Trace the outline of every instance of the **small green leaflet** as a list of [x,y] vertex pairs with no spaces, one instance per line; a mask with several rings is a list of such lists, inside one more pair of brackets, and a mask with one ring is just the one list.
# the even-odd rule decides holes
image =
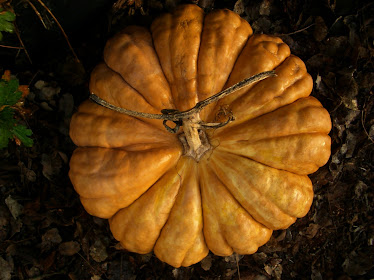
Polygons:
[[0,40],[2,40],[3,34],[2,36],[2,31],[11,33],[14,32],[14,26],[13,21],[15,20],[16,16],[15,14],[9,11],[2,11],[4,10],[0,8]]
[[32,135],[32,130],[26,128],[24,125],[18,124],[16,119],[13,118],[15,110],[11,106],[15,105],[19,100],[22,96],[22,92],[18,90],[19,83],[17,79],[11,79],[10,81],[0,80],[0,149],[8,147],[9,140],[11,140],[15,137],[19,139],[25,146],[30,147],[33,145],[33,140],[28,137]]
[[22,95],[22,92],[18,90],[19,84],[18,80],[16,79],[11,79],[10,81],[0,80],[0,107],[6,105],[10,106],[14,105],[18,102]]
[[8,143],[9,140],[13,138],[12,130],[15,125],[16,125],[16,121],[13,117],[14,111],[13,109],[9,107],[4,107],[0,112],[0,149],[7,147]]
[[28,138],[32,135],[32,131],[29,129],[28,129],[23,125],[17,125],[13,127],[12,132],[26,147],[31,147],[33,144],[33,140],[30,138]]
[[9,140],[12,140],[14,135],[15,136],[27,147],[32,147],[33,143],[33,140],[28,137],[32,135],[32,131],[24,126],[22,125],[16,125],[10,130],[9,130],[7,125],[3,127],[3,123],[0,122],[0,149],[6,148],[8,145]]

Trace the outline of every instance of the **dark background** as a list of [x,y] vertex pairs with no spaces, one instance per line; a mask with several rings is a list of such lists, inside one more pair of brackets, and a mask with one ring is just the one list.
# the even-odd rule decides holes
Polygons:
[[[0,1],[4,7],[14,9],[19,33],[27,51],[0,47],[0,72],[9,69],[24,84],[29,85],[31,93],[25,101],[25,114],[17,117],[33,131],[34,147],[28,148],[11,143],[0,154],[0,279],[248,279],[374,279],[373,167],[374,159],[374,99],[373,95],[374,67],[374,3],[369,1],[339,0],[300,1],[292,0],[219,1],[123,0],[75,0],[43,1],[61,23],[80,62],[74,56],[58,26],[46,9],[37,0]],[[121,250],[109,231],[107,221],[89,216],[83,209],[67,175],[69,159],[75,147],[68,135],[69,122],[72,114],[79,104],[88,97],[88,83],[90,71],[102,60],[102,50],[107,39],[126,25],[133,24],[148,26],[159,13],[172,10],[178,3],[198,2],[207,12],[213,8],[228,8],[237,12],[250,23],[256,33],[276,34],[290,46],[292,53],[302,58],[315,82],[312,95],[318,98],[330,113],[333,124],[332,133],[332,155],[330,161],[316,173],[310,176],[314,184],[315,195],[314,202],[307,216],[299,220],[287,230],[274,232],[272,239],[255,254],[247,256],[218,257],[211,254],[201,262],[188,268],[175,269],[159,261],[153,254],[139,255]],[[21,46],[17,35],[5,33],[0,45]],[[30,4],[35,6],[44,22],[45,28]]]

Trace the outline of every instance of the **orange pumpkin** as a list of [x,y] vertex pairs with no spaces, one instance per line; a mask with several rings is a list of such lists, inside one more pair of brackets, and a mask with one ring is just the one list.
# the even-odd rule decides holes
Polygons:
[[[253,35],[250,25],[230,10],[216,10],[206,15],[197,5],[184,5],[176,9],[174,13],[162,15],[153,22],[150,29],[134,26],[128,27],[107,42],[104,52],[104,62],[96,67],[91,75],[90,90],[96,96],[114,106],[137,112],[158,115],[162,111],[164,115],[173,115],[193,108],[200,102],[245,79],[261,72],[274,70],[276,75],[242,88],[175,122],[179,130],[176,134],[166,130],[164,125],[171,126],[173,120],[165,121],[124,114],[99,105],[89,100],[83,102],[71,120],[70,135],[77,147],[71,159],[69,175],[85,209],[92,215],[108,219],[114,236],[127,250],[144,254],[153,251],[159,259],[175,267],[186,266],[199,262],[211,251],[216,255],[251,254],[268,241],[273,230],[288,228],[298,218],[307,214],[313,200],[313,187],[307,175],[314,172],[328,161],[330,154],[330,116],[317,99],[310,97],[313,82],[302,60],[290,54],[290,48],[278,38],[265,35]],[[228,115],[236,119],[225,122]]]

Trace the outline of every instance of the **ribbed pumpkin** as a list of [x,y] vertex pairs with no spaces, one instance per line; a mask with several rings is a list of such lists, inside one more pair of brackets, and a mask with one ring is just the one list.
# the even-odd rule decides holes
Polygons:
[[[114,236],[127,250],[143,254],[153,251],[159,259],[175,267],[186,266],[199,262],[211,251],[216,255],[251,254],[268,241],[273,230],[288,228],[296,219],[307,214],[313,200],[313,187],[307,175],[314,172],[328,161],[330,154],[330,116],[317,99],[309,96],[312,90],[313,82],[304,64],[298,57],[291,55],[289,47],[279,38],[265,35],[253,35],[250,25],[230,10],[215,10],[207,15],[196,5],[179,6],[173,13],[162,15],[153,22],[150,29],[134,26],[128,27],[107,42],[104,52],[104,61],[93,70],[90,82],[90,92],[114,106],[137,112],[156,114],[165,109],[164,114],[189,110],[198,103],[247,78],[264,71],[274,70],[276,75],[245,87],[209,105],[182,123],[178,132],[173,134],[165,129],[162,120],[130,116],[101,106],[89,100],[82,103],[71,120],[70,135],[77,147],[71,159],[69,175],[85,209],[92,215],[108,219]],[[211,129],[199,123],[220,122],[226,118],[225,113],[236,119],[225,125]],[[207,147],[202,153],[198,152],[200,144]],[[196,137],[197,143],[191,142],[191,137]]]

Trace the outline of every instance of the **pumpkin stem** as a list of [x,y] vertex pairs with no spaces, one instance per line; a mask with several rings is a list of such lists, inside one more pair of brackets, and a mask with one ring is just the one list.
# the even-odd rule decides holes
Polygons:
[[200,124],[200,118],[199,114],[197,114],[191,118],[183,120],[183,133],[179,134],[179,139],[182,144],[184,148],[184,155],[189,156],[193,158],[198,162],[205,153],[211,149],[211,146],[209,142],[206,134],[205,129],[200,129],[202,128]]
[[[183,133],[178,136],[184,148],[184,154],[192,157],[198,162],[204,154],[211,149],[205,129],[222,127],[235,119],[232,115],[223,123],[205,123],[200,120],[200,111],[208,105],[245,87],[251,84],[262,80],[272,76],[276,76],[275,71],[266,71],[268,72],[263,72],[246,79],[208,98],[197,103],[193,108],[181,112],[174,109],[165,109],[161,110],[161,114],[153,114],[145,113],[129,110],[115,106],[102,99],[93,93],[91,93],[90,98],[91,100],[100,105],[115,111],[135,117],[138,117],[152,119],[162,119],[165,127],[170,133],[177,133],[180,127],[183,126]],[[175,127],[172,128],[167,125],[167,121],[171,121],[175,123]]]

